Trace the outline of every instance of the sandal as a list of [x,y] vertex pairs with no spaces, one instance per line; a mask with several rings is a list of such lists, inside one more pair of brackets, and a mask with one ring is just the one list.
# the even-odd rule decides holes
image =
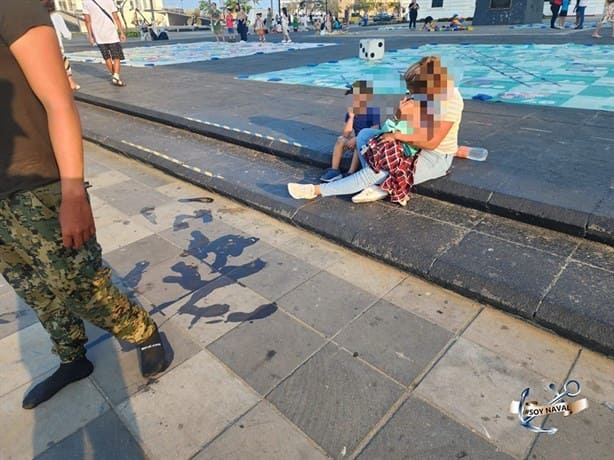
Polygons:
[[119,87],[123,87],[127,85],[119,78],[117,77],[112,77],[112,84]]

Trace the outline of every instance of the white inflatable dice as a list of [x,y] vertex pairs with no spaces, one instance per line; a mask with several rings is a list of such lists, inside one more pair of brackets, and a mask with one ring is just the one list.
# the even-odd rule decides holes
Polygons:
[[361,59],[372,60],[376,60],[383,59],[384,55],[385,47],[385,43],[384,39],[361,39],[359,43],[359,56]]

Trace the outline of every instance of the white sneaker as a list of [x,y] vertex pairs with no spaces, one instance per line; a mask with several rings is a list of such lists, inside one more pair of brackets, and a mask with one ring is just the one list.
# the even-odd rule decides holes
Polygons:
[[313,184],[308,184],[288,183],[288,191],[292,198],[297,199],[312,199],[318,197],[315,193],[315,189]]
[[282,40],[281,43],[286,43],[287,41],[286,40]]
[[387,192],[381,189],[379,185],[371,185],[358,194],[352,197],[352,202],[357,203],[365,203],[372,202],[384,199],[388,196]]

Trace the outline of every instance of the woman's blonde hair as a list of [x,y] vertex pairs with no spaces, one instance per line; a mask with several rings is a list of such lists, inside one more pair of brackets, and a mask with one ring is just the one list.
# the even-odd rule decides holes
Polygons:
[[411,65],[405,72],[403,76],[408,91],[414,94],[421,94],[430,95],[443,92],[447,88],[448,75],[447,68],[442,65],[439,57],[434,55],[422,57],[418,62]]

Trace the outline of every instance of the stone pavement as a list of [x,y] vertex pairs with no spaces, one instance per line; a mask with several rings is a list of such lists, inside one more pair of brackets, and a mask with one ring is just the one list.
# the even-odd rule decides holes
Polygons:
[[[308,204],[288,199],[286,182],[316,180],[321,171],[307,164],[323,167],[329,160],[329,149],[338,133],[339,119],[346,102],[338,90],[234,80],[238,74],[275,70],[303,64],[355,56],[358,38],[383,33],[390,47],[416,46],[431,40],[452,44],[466,40],[475,43],[585,43],[591,31],[512,30],[494,26],[465,34],[409,34],[402,31],[362,31],[356,35],[328,37],[340,46],[156,68],[123,70],[130,87],[122,89],[111,87],[100,65],[75,65],[83,86],[79,99],[137,115],[138,120],[81,103],[86,137],[220,192],[437,283],[523,317],[601,352],[614,354],[614,312],[611,307],[613,252],[611,245],[614,216],[611,175],[614,113],[467,101],[460,137],[463,143],[487,146],[491,152],[487,162],[456,161],[452,175],[416,188],[419,193],[466,206],[462,208],[427,199],[414,199],[407,209],[378,203],[370,206],[351,207],[344,199],[317,200]],[[186,131],[201,133],[269,153],[275,157],[189,135]],[[606,246],[517,222],[518,220],[610,243]],[[323,40],[310,34],[296,37],[301,40]],[[159,121],[163,126],[144,122],[143,118]],[[514,221],[503,220],[491,214],[513,217]]]
[[[586,43],[591,31],[520,30],[489,26],[470,33],[426,34],[370,29],[346,36],[322,37],[297,33],[296,41],[332,40],[339,46],[172,66],[141,69],[127,68],[122,71],[130,87],[121,89],[110,86],[101,65],[75,65],[83,88],[77,95],[82,100],[136,115],[137,119],[81,104],[86,137],[228,195],[408,271],[528,319],[590,347],[614,355],[614,312],[611,307],[614,215],[611,168],[614,139],[614,113],[468,101],[459,137],[463,143],[486,146],[491,152],[487,162],[456,161],[451,176],[416,187],[418,193],[466,206],[448,206],[441,201],[413,200],[407,210],[378,203],[372,206],[350,207],[344,199],[317,200],[308,204],[288,199],[284,184],[290,181],[317,180],[320,168],[327,164],[346,101],[338,90],[235,80],[236,76],[355,56],[359,37],[385,35],[387,46],[399,48],[433,42],[510,43]],[[261,155],[187,134],[186,129],[276,155]],[[606,242],[607,246],[518,223],[518,220]],[[514,218],[514,222],[498,219],[493,214]],[[152,118],[163,125],[149,124],[141,120]]]
[[[469,458],[594,459],[608,458],[613,446],[614,363],[610,359],[512,317],[340,247],[204,189],[180,181],[140,163],[86,143],[87,177],[94,185],[90,190],[104,256],[124,289],[151,310],[173,350],[173,365],[160,377],[149,382],[140,377],[134,349],[89,326],[88,357],[97,365],[94,373],[30,412],[20,408],[23,394],[58,365],[49,351],[50,342],[29,308],[23,305],[5,283],[0,283],[0,421],[0,458],[5,459],[243,459],[289,459],[356,458],[369,460]],[[591,407],[573,417],[550,416],[543,423],[560,428],[556,435],[537,435],[520,427],[516,417],[508,413],[509,404],[527,386],[538,401],[550,400],[549,382],[560,385],[570,377],[579,380]]]

